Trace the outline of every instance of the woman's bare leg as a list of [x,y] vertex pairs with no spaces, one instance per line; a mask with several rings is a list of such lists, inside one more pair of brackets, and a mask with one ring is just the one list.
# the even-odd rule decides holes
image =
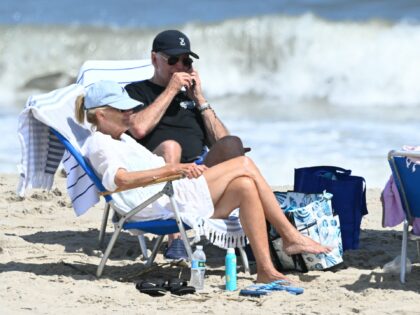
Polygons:
[[249,240],[256,260],[257,270],[257,282],[261,282],[265,283],[281,279],[287,279],[284,275],[276,270],[271,260],[268,243],[265,217],[261,202],[254,182],[250,177],[242,176],[231,181],[226,188],[224,193],[215,205],[215,209],[214,218],[226,218],[233,209],[240,207],[240,219],[245,233]]
[[311,239],[301,235],[290,223],[281,209],[270,187],[260,173],[258,169],[252,161],[246,157],[239,157],[222,163],[210,168],[204,172],[214,204],[216,204],[224,193],[229,183],[236,178],[243,176],[251,177],[254,180],[256,188],[264,213],[266,219],[272,224],[283,239],[283,246],[286,253],[291,254],[304,253],[302,252],[313,253],[324,253],[329,251],[330,249],[315,242]]

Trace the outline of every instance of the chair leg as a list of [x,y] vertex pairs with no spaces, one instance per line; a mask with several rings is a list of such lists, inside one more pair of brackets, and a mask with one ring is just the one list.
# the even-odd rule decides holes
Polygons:
[[102,221],[99,234],[99,248],[102,248],[103,246],[105,235],[106,228],[109,214],[110,208],[110,204],[106,202],[103,214]]
[[107,260],[115,244],[122,229],[122,224],[119,223],[115,225],[115,230],[109,242],[104,254],[98,267],[97,270],[96,274],[98,278],[102,275],[103,270]]
[[158,236],[155,242],[151,255],[148,259],[145,265],[146,267],[150,267],[152,264],[156,256],[158,251],[162,244],[164,237],[165,236],[162,235]]
[[141,251],[144,259],[148,259],[147,247],[145,238],[143,234],[139,235],[138,234],[138,239]]
[[248,259],[245,251],[244,247],[238,247],[238,249],[240,253],[245,273],[251,274],[250,273],[250,271]]
[[407,252],[407,248],[408,228],[408,222],[405,218],[403,226],[403,234],[401,252],[401,257],[400,264],[401,262],[400,271],[400,281],[403,285],[405,282],[406,270]]

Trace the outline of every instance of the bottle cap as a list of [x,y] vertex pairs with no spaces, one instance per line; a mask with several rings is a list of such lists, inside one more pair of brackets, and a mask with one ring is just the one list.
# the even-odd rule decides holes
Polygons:
[[201,245],[196,245],[196,249],[202,250],[203,248],[203,246]]
[[233,253],[235,253],[235,249],[233,248],[228,248],[227,251],[228,254]]

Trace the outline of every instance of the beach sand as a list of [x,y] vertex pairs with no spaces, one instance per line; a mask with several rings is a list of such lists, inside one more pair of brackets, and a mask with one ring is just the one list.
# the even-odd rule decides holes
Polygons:
[[[29,191],[24,201],[15,195],[17,175],[0,175],[0,314],[161,314],[165,313],[180,314],[355,314],[420,314],[420,265],[415,242],[409,241],[408,254],[414,265],[405,285],[400,284],[399,276],[382,272],[382,266],[400,253],[402,226],[391,229],[381,227],[382,210],[379,198],[381,189],[369,189],[367,194],[369,214],[363,219],[360,243],[360,249],[346,252],[342,266],[333,271],[286,274],[299,286],[306,290],[302,295],[295,296],[285,292],[277,292],[262,298],[245,298],[234,292],[224,291],[224,252],[210,245],[204,247],[207,256],[206,287],[203,293],[179,297],[168,294],[162,297],[151,297],[136,290],[135,285],[141,278],[159,276],[164,278],[181,277],[188,279],[189,271],[187,267],[167,265],[160,252],[156,260],[158,264],[150,271],[142,275],[144,262],[139,259],[139,250],[136,238],[124,233],[117,243],[105,268],[103,278],[97,279],[94,275],[101,253],[97,245],[98,230],[102,214],[103,202],[81,217],[76,217],[66,195],[64,178],[57,176],[52,192],[37,190]],[[246,274],[241,270],[238,274],[238,288],[243,288],[252,283],[256,276]],[[109,223],[107,240],[113,228]]]

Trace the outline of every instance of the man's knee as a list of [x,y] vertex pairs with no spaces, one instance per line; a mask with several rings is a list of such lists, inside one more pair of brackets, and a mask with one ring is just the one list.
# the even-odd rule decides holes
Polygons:
[[153,152],[158,155],[163,157],[167,163],[176,163],[180,162],[181,158],[182,149],[179,143],[173,140],[166,140],[158,145],[154,150]]

